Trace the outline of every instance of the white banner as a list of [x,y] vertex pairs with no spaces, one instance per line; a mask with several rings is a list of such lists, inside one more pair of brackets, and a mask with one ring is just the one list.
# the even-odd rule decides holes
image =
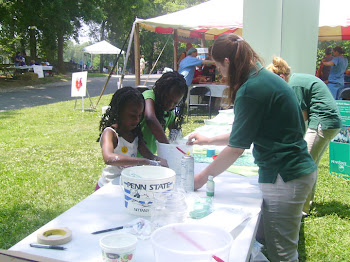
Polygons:
[[44,76],[43,67],[39,65],[33,65],[33,69],[34,73],[38,74],[38,78],[44,78]]
[[87,71],[83,72],[72,73],[71,95],[71,97],[85,97],[86,95],[86,91],[87,75]]

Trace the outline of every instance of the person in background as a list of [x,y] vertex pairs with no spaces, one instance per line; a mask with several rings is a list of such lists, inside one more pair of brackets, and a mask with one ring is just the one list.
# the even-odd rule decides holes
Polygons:
[[144,58],[144,55],[141,55],[140,62],[140,74],[143,75],[144,74],[145,66],[146,62]]
[[344,51],[340,46],[336,46],[333,50],[333,54],[334,56],[332,60],[327,62],[328,61],[322,61],[322,63],[326,66],[331,66],[330,75],[329,73],[328,81],[327,85],[331,92],[334,98],[334,99],[338,99],[338,96],[340,92],[344,87],[344,73],[347,68],[348,64],[348,60],[347,58],[343,56],[344,52]]
[[[340,114],[335,101],[326,84],[315,76],[306,74],[297,73],[290,75],[291,71],[286,61],[279,57],[273,57],[273,63],[266,68],[276,74],[289,83],[296,95],[303,113],[304,119],[308,127],[305,134],[304,138],[307,143],[308,151],[311,155],[316,165],[318,166],[323,154],[331,141],[339,132],[342,126]],[[305,203],[303,211],[303,215],[308,215],[310,210],[314,196],[316,187],[316,180],[313,188],[308,197]]]
[[211,164],[194,178],[194,185],[195,189],[202,187],[208,180],[208,176],[216,176],[224,171],[242,155],[245,149],[249,149],[252,143],[254,144],[253,155],[256,163],[259,167],[259,186],[262,192],[263,201],[261,222],[269,261],[298,261],[298,254],[297,250],[300,226],[302,217],[302,209],[307,196],[311,190],[316,177],[316,167],[312,158],[307,151],[307,145],[303,138],[305,127],[301,110],[293,90],[281,78],[262,67],[259,57],[249,44],[236,34],[230,33],[220,35],[213,44],[212,55],[217,67],[224,77],[228,77],[229,91],[229,97],[234,106],[234,120],[231,133],[209,138],[197,133],[191,134],[188,139],[188,144],[227,145]]
[[17,52],[15,58],[15,66],[20,66],[20,64],[22,61],[22,57],[20,52]]
[[186,50],[183,52],[181,54],[177,62],[178,68],[180,64],[180,63],[187,55],[187,51],[191,48],[193,47],[191,43],[187,43],[186,46]]
[[32,59],[29,65],[31,66],[34,65],[38,65],[40,64],[34,61],[36,60]]
[[[132,87],[123,87],[115,92],[110,103],[109,107],[103,115],[100,124],[100,128],[101,133],[98,140],[102,149],[102,156],[107,166],[103,169],[102,174],[96,186],[96,190],[120,176],[122,170],[127,167],[141,165],[158,165],[167,166],[167,161],[152,154],[144,144],[140,127],[140,122],[144,109],[144,100],[142,94],[136,89]],[[137,158],[137,152],[146,158]]]
[[196,66],[200,66],[203,64],[214,64],[214,61],[208,60],[203,60],[196,58],[197,56],[197,49],[192,47],[187,52],[187,56],[181,61],[179,69],[179,73],[183,75],[185,77],[186,83],[189,87],[191,85],[194,75],[196,67]]
[[[157,150],[156,141],[169,144],[169,142],[166,136],[165,131],[167,128],[172,129],[176,120],[173,109],[180,103],[183,108],[185,106],[184,102],[187,97],[188,89],[184,77],[176,71],[165,73],[157,80],[152,90],[147,90],[142,93],[145,100],[145,108],[144,117],[141,122],[141,126],[142,132],[146,145],[151,152],[155,154]],[[183,116],[179,115],[177,117],[181,118]]]
[[[215,64],[207,64],[209,65],[204,65],[202,70],[202,74],[203,76],[207,76],[209,78],[209,82],[215,82],[216,78],[215,80],[216,72],[216,68]],[[210,46],[208,52],[209,52],[208,55],[207,60],[212,60],[211,55],[212,46]]]
[[332,53],[332,49],[333,48],[329,47],[325,49],[325,57],[322,59],[321,64],[319,68],[317,73],[317,77],[318,77],[326,83],[328,83],[328,79],[331,67],[332,66],[327,66],[322,63],[324,60],[324,62],[328,62],[332,60],[333,58]]

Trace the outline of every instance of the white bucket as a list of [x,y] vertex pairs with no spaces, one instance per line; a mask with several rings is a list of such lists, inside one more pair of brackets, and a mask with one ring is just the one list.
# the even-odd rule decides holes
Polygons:
[[192,155],[193,150],[193,146],[189,145],[184,144],[186,143],[180,144],[168,144],[156,142],[157,146],[157,154],[158,156],[167,160],[169,168],[170,168],[175,171],[176,175],[181,173],[181,158],[182,158],[184,154],[178,149],[180,149],[186,153],[188,153]]
[[156,262],[179,262],[177,261],[186,262],[192,262],[217,261],[213,259],[213,255],[224,261],[229,261],[229,255],[233,239],[230,233],[221,228],[216,226],[197,224],[183,224],[172,224],[159,228],[152,233],[151,240],[154,251]]
[[134,261],[134,255],[136,248],[137,242],[137,238],[133,235],[126,233],[116,233],[110,234],[105,236],[100,239],[100,245],[102,252],[103,261],[107,262],[124,261],[128,261],[130,262]]
[[161,192],[169,191],[173,189],[175,184],[176,175],[174,171],[168,168],[157,166],[137,166],[124,169],[121,173],[121,184],[124,188],[125,206],[127,208],[127,212],[134,215],[143,216],[151,216],[151,206],[154,198],[154,194]]

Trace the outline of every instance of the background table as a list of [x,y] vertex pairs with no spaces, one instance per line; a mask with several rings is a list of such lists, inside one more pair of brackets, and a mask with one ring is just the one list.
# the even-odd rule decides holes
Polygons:
[[[95,235],[90,233],[99,230],[124,225],[137,217],[127,213],[124,204],[124,194],[121,186],[110,183],[88,197],[18,243],[9,249],[42,256],[59,259],[66,261],[102,261],[101,250],[99,244],[99,239],[107,233]],[[262,202],[261,194],[257,184],[257,176],[253,177],[245,177],[228,172],[224,172],[220,176],[215,178],[216,184],[216,188],[214,200],[214,207],[232,207],[243,208],[257,214],[244,222],[231,233],[235,238],[231,249],[230,262],[248,261],[250,255],[252,244],[254,241],[260,215],[259,214]],[[53,227],[67,227],[72,230],[73,240],[63,246],[68,248],[63,251],[58,250],[31,248],[28,244],[37,242],[37,231],[44,229],[52,228]],[[135,258],[137,262],[150,262],[155,261],[152,246],[150,240],[139,240],[136,251]],[[208,164],[196,163],[195,168],[196,173],[205,168]],[[205,196],[205,190],[203,188],[195,193],[201,196]]]
[[223,84],[204,83],[203,83],[199,84],[194,84],[193,87],[205,86],[210,88],[211,92],[211,96],[214,97],[219,97],[219,98],[223,97],[223,93],[226,88],[228,88],[228,86]]

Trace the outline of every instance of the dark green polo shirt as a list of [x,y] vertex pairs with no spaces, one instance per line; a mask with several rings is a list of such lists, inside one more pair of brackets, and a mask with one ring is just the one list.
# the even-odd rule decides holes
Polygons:
[[295,93],[299,102],[301,109],[308,112],[308,127],[316,130],[320,123],[322,129],[334,129],[341,128],[342,124],[340,114],[335,101],[326,84],[320,79],[312,75],[296,73],[292,75],[289,81],[289,85],[291,86]]
[[305,130],[305,126],[301,110],[295,95],[293,91],[283,79],[262,67],[259,62],[257,63],[258,69],[253,71],[247,81],[238,90],[234,103],[234,109],[235,117],[229,141],[229,146],[239,148],[248,149],[253,142],[254,146],[253,155],[255,159],[255,163],[259,166],[259,183],[274,183],[279,173],[285,182],[307,175],[314,171],[316,167],[312,158],[307,151],[307,145],[303,138]]

